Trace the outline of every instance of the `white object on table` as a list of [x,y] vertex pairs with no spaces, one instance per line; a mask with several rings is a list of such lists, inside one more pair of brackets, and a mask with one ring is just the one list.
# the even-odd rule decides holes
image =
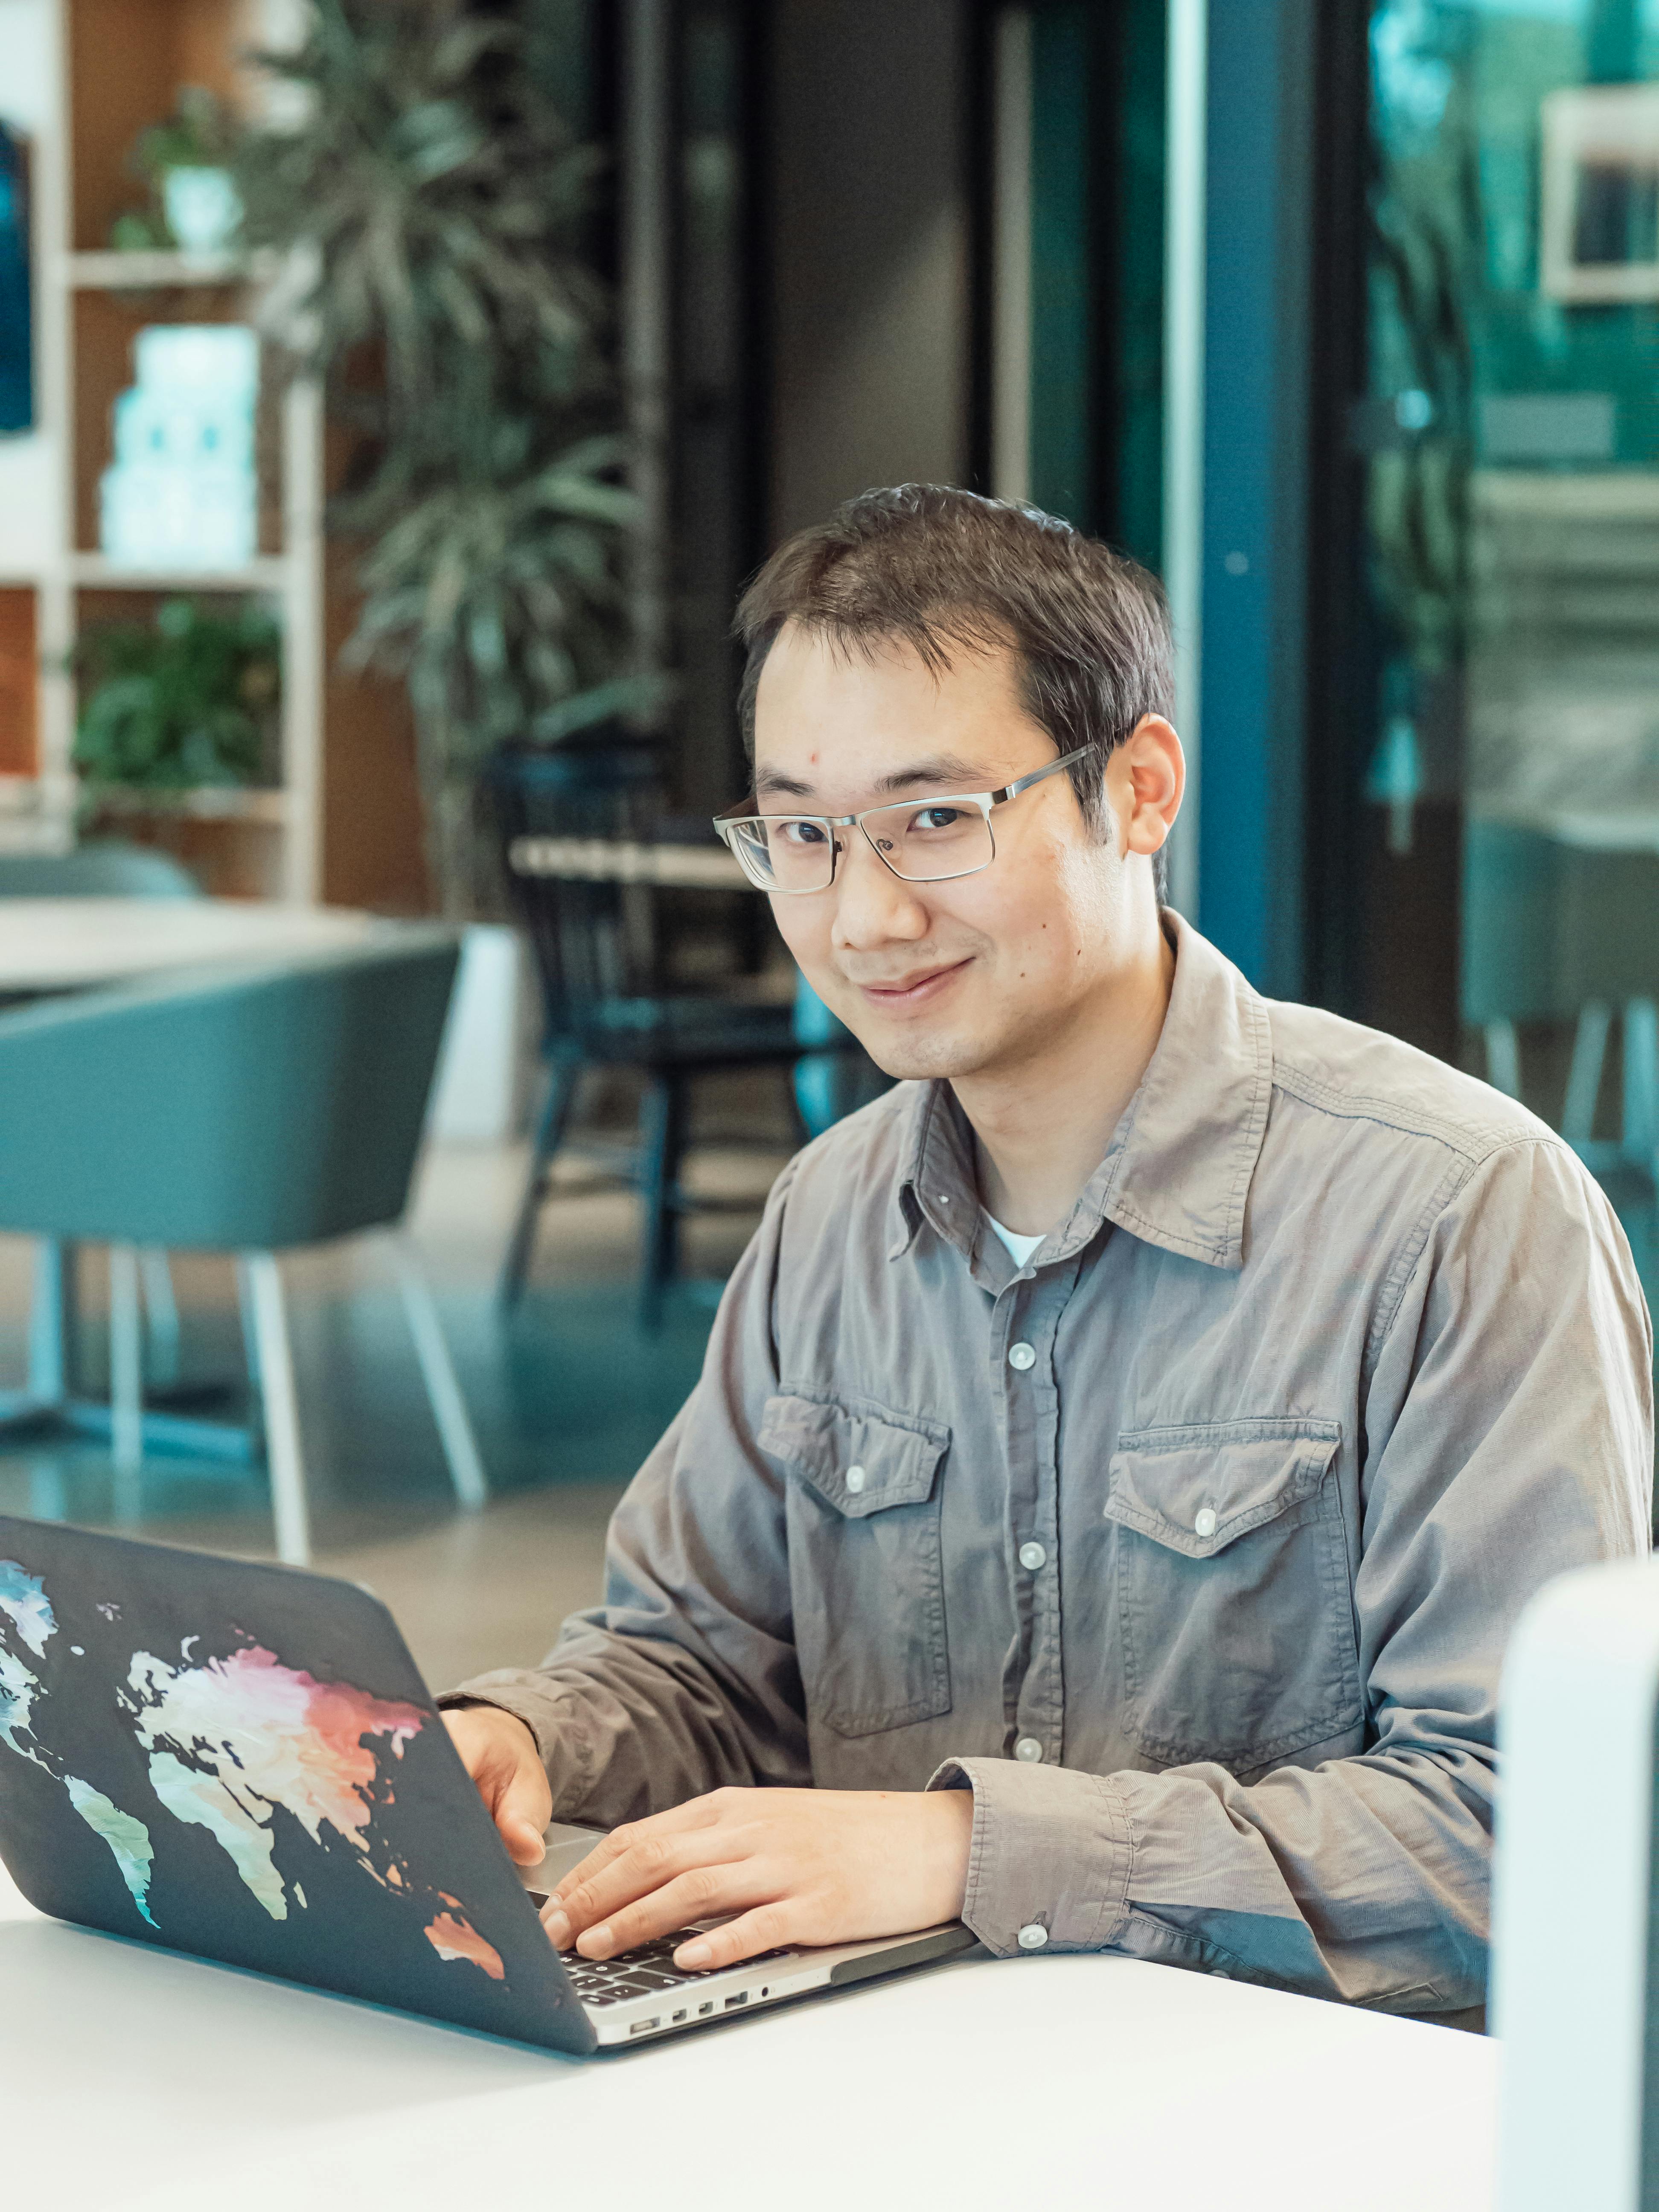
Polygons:
[[[1494,2009],[1507,2050],[1500,2155],[1505,2212],[1638,2212],[1648,2195],[1649,2132],[1653,2124],[1648,2044],[1655,1993],[1651,1987],[1656,1716],[1659,1714],[1659,1562],[1646,1559],[1600,1564],[1555,1577],[1522,1613],[1505,1657],[1500,1696],[1499,1753],[1504,1780],[1494,1888]],[[1565,1899],[1594,1900],[1583,1926],[1562,1905]]]
[[512,872],[523,877],[650,884],[661,886],[704,889],[750,888],[749,880],[735,858],[724,845],[648,844],[620,840],[525,836],[514,840],[507,853]]
[[167,969],[220,961],[274,960],[357,945],[394,926],[356,910],[236,900],[127,898],[0,898],[0,994],[82,988]]
[[6,2201],[78,2212],[118,2203],[124,2212],[452,2211],[455,2203],[630,2205],[650,2195],[690,2212],[788,2205],[793,2212],[912,2212],[945,2202],[957,2212],[1034,2203],[1047,2212],[1491,2212],[1497,2050],[1485,2039],[1136,1961],[1059,1955],[949,1966],[603,2059],[562,2059],[40,1920],[0,1873],[0,2078],[6,2085]]

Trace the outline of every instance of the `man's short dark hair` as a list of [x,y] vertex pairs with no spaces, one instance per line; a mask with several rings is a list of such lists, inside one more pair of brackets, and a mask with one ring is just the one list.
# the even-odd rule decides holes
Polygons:
[[[1148,714],[1170,715],[1173,706],[1172,641],[1166,603],[1159,582],[1140,565],[1036,507],[940,486],[910,484],[867,491],[841,504],[823,523],[797,532],[772,554],[740,598],[734,628],[748,654],[738,702],[744,750],[753,758],[755,706],[760,673],[773,641],[787,621],[870,654],[889,641],[903,641],[933,670],[951,665],[951,649],[1014,651],[1023,707],[1063,753],[1095,743],[1102,750],[1067,770],[1087,820],[1104,832],[1104,758]],[[1164,855],[1154,861],[1160,899],[1164,894]]]

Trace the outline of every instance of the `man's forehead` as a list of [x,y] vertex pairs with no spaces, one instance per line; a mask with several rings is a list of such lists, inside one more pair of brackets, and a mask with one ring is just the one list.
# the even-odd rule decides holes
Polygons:
[[848,640],[785,623],[761,671],[755,714],[756,790],[805,797],[834,787],[837,791],[902,792],[926,785],[976,788],[994,781],[1019,739],[1014,725],[1024,721],[1012,656],[1006,651],[962,651],[944,668],[933,668],[903,639]]

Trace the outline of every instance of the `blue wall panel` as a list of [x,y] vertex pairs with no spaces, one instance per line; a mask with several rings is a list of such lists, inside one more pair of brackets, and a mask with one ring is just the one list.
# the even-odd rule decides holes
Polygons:
[[1283,996],[1301,989],[1306,398],[1313,0],[1213,0],[1209,11],[1200,871],[1200,925],[1260,988]]

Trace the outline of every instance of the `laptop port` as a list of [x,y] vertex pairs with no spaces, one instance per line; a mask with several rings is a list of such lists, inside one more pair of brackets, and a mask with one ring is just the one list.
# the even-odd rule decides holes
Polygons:
[[647,2020],[634,2023],[629,2030],[630,2036],[636,2035],[656,2029],[660,2026],[660,2016],[654,2016]]
[[686,2009],[683,2008],[672,2014],[671,2024],[680,2024],[687,2019],[688,2014]]
[[698,2017],[703,2017],[713,2014],[715,2008],[714,2002],[711,2001],[702,2003],[698,2008]]
[[732,2009],[744,2005],[748,2002],[749,1992],[744,1991],[727,1998],[725,2002],[725,2009]]

